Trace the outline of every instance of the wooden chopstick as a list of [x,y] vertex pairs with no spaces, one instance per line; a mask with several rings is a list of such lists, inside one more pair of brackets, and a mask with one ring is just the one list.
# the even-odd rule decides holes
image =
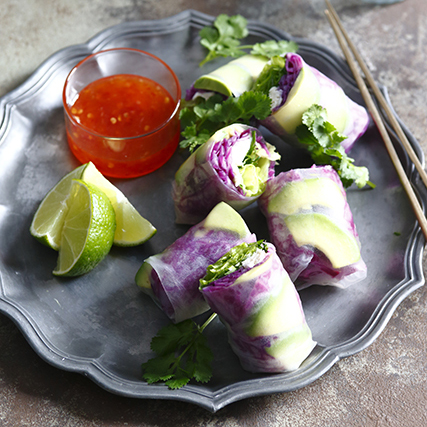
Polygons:
[[340,29],[340,30],[366,78],[376,98],[387,115],[391,125],[404,146],[407,153],[414,164],[420,176],[426,187],[427,187],[427,175],[422,164],[420,162],[418,157],[413,149],[394,114],[381,91],[380,91],[363,59],[344,28],[335,10],[332,6],[329,0],[325,0],[329,11],[332,15]]
[[[351,70],[368,109],[382,137],[391,160],[395,168],[401,182],[406,192],[424,236],[427,241],[427,221],[422,208],[402,165],[391,140],[381,116],[375,104],[353,57],[349,47],[350,45],[353,52],[358,52],[351,40],[347,46],[346,42],[350,40],[342,25],[338,16],[331,4],[329,0],[325,0],[328,8],[325,13],[341,47],[344,55]],[[399,124],[377,86],[359,53],[354,54],[358,63],[374,93],[386,112],[390,119],[390,122],[401,140],[404,147],[417,169],[426,186],[427,186],[427,176],[424,170]]]

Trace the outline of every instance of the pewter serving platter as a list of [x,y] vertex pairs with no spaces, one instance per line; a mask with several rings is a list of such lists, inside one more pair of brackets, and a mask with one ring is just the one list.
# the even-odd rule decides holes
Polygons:
[[[57,253],[34,240],[28,230],[36,208],[49,189],[64,175],[79,165],[67,147],[61,99],[62,88],[67,74],[76,63],[93,52],[111,47],[132,47],[148,51],[162,58],[175,70],[184,91],[201,74],[219,66],[226,60],[213,61],[200,70],[198,63],[206,55],[199,43],[198,32],[202,26],[212,23],[214,18],[191,10],[163,20],[124,23],[105,30],[86,43],[61,50],[46,60],[24,84],[0,99],[0,311],[13,319],[36,352],[46,361],[61,369],[82,373],[107,390],[120,395],[138,398],[182,400],[215,411],[232,402],[249,397],[294,390],[306,386],[320,377],[340,359],[363,350],[376,339],[401,301],[417,288],[423,285],[422,258],[424,239],[376,128],[372,125],[350,153],[355,162],[369,167],[376,190],[348,189],[348,198],[362,243],[362,255],[368,266],[368,276],[364,281],[347,289],[314,286],[300,292],[307,319],[318,345],[301,367],[295,372],[273,375],[256,375],[244,371],[228,345],[225,329],[218,320],[210,325],[205,333],[214,350],[213,379],[207,384],[192,383],[179,390],[170,390],[164,384],[148,385],[141,378],[141,363],[152,357],[149,346],[151,339],[169,320],[135,284],[134,276],[145,258],[162,250],[186,231],[187,227],[175,225],[170,190],[174,174],[186,155],[179,152],[161,169],[145,177],[127,180],[113,180],[142,214],[157,226],[158,232],[148,243],[136,248],[114,248],[97,268],[85,276],[71,279],[56,278],[51,273],[56,264]],[[345,61],[326,48],[306,39],[294,38],[300,46],[299,52],[309,64],[315,66],[340,84],[354,101],[363,102]],[[277,171],[310,165],[308,157],[265,131],[266,139],[277,145],[283,159]],[[249,25],[251,42],[292,37],[267,25],[252,21]],[[255,204],[241,212],[250,227],[261,238],[268,238],[264,219]],[[423,206],[427,196],[412,165],[404,155],[399,142],[393,135],[393,140]],[[413,136],[404,128],[409,139],[422,162],[422,151]]]

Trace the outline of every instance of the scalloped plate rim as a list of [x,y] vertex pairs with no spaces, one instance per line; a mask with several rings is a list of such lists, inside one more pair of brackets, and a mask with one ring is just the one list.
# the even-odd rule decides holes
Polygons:
[[[260,379],[248,380],[232,384],[215,391],[202,393],[196,385],[189,385],[179,390],[170,390],[163,385],[148,385],[141,382],[126,380],[110,373],[95,360],[88,358],[68,358],[44,339],[42,331],[21,306],[0,294],[0,311],[13,320],[37,354],[47,362],[58,368],[86,375],[101,387],[115,394],[138,398],[179,400],[195,404],[213,412],[237,400],[279,392],[287,392],[306,386],[319,378],[341,359],[357,353],[369,346],[380,334],[398,305],[411,293],[424,284],[422,264],[422,256],[424,240],[420,229],[416,224],[406,249],[412,253],[411,257],[412,264],[408,264],[409,254],[405,258],[406,278],[392,288],[387,296],[383,298],[368,322],[360,333],[346,342],[330,347],[319,347],[314,361],[306,364],[290,377],[296,377],[285,386],[280,377],[268,376]],[[126,32],[140,32],[149,27],[164,25],[164,31],[173,33],[177,26],[190,25],[201,26],[212,22],[215,17],[190,9],[164,19],[126,22],[109,27],[95,35],[85,43],[65,47],[50,56],[19,86],[0,98],[0,144],[9,127],[10,108],[21,100],[31,96],[48,81],[49,72],[53,72],[63,59],[75,55],[89,54],[101,49],[102,45]],[[350,71],[345,62],[327,47],[303,38],[291,36],[285,32],[257,21],[249,20],[249,28],[296,41],[307,48],[319,53],[340,67],[338,71],[354,85]],[[423,164],[424,154],[417,141],[396,115]],[[264,390],[254,389],[252,385],[263,383]],[[418,191],[423,194],[423,205],[426,198],[425,191],[417,186]],[[382,87],[383,92],[391,106],[386,87]],[[180,25],[168,26],[170,22],[176,23]],[[2,283],[0,270],[0,287]]]

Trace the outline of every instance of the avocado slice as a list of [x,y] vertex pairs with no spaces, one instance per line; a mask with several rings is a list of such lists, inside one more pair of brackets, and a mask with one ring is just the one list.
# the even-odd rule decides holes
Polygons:
[[245,222],[238,212],[225,202],[220,202],[214,207],[204,220],[203,225],[203,229],[223,229],[231,231],[236,233],[239,237],[244,237],[250,234],[250,232]]
[[288,216],[284,220],[297,245],[300,247],[306,245],[313,246],[322,252],[330,261],[333,267],[338,269],[357,262],[360,258],[360,249],[355,237],[346,232],[335,223],[326,215],[318,213],[311,213],[307,214],[297,214]]
[[[315,69],[305,64],[299,74],[292,88],[284,105],[275,112],[272,116],[275,121],[279,125],[289,134],[294,134],[297,128],[302,122],[302,114],[314,104],[318,104],[326,109],[328,121],[333,124],[337,131],[341,133],[345,131],[349,118],[349,105],[347,97],[342,88]],[[327,87],[327,90],[322,90],[322,88]]]
[[297,128],[302,122],[302,116],[306,110],[310,108],[314,104],[319,103],[320,93],[320,86],[312,70],[306,64],[301,70],[292,88],[289,93],[285,104],[275,112],[272,116],[275,121],[289,134],[294,134]]
[[312,206],[319,205],[329,207],[344,207],[346,201],[339,186],[335,182],[328,178],[311,178],[302,180],[289,182],[270,200],[268,207],[269,213],[279,213],[285,215],[291,215],[303,210],[311,209]]
[[301,360],[305,360],[309,355],[315,346],[316,344],[313,340],[311,331],[306,323],[304,323],[290,332],[287,336],[275,342],[272,346],[265,349],[267,353],[271,355],[271,356],[280,360],[286,360],[286,369],[291,371],[297,369],[301,364]]
[[[247,330],[248,335],[254,337],[274,335],[279,334],[298,327],[304,320],[303,314],[294,286],[289,277],[285,276],[283,285],[278,295],[271,295],[255,316],[252,323]],[[260,274],[259,268],[269,268],[271,261],[271,256],[269,261],[251,270],[250,273],[256,276]],[[245,275],[247,280],[251,278]]]
[[144,288],[147,290],[151,290],[151,284],[150,277],[152,270],[152,266],[148,263],[146,262],[145,261],[139,269],[135,277],[136,284],[140,287]]
[[[326,109],[328,122],[334,125],[334,126],[339,133],[343,133],[346,129],[350,117],[349,104],[346,95],[341,87],[335,84],[334,84],[327,93],[326,96],[321,96],[318,103],[324,108]],[[323,84],[327,84],[331,85],[331,82],[326,81],[326,77],[322,76],[323,80]]]
[[239,96],[244,92],[250,90],[254,82],[261,72],[268,60],[262,56],[252,55],[244,55],[213,71],[200,77],[195,81],[194,86],[196,89],[200,89],[214,91],[229,96]]

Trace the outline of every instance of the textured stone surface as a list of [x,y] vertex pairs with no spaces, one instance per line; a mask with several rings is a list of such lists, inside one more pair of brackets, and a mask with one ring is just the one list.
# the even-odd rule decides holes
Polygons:
[[[375,342],[359,354],[342,360],[316,382],[302,389],[290,393],[254,398],[232,404],[215,414],[211,414],[200,408],[180,402],[148,401],[123,398],[108,393],[83,376],[58,370],[43,362],[29,346],[17,328],[8,318],[0,314],[0,427],[33,426],[37,427],[60,426],[92,427],[97,426],[239,426],[340,426],[419,427],[427,425],[427,290],[425,285],[406,299],[398,308],[383,332]],[[2,0],[0,10],[0,96],[4,95],[26,79],[43,60],[61,48],[83,42],[107,27],[125,21],[163,18],[191,8],[214,15],[222,12],[230,14],[240,13],[249,18],[262,20],[294,35],[306,37],[327,45],[339,53],[339,48],[323,14],[324,0],[271,0],[264,2],[252,0],[202,1],[178,0],[74,0]],[[334,0],[334,4],[351,36],[367,61],[376,79],[387,86],[396,111],[425,149],[427,145],[425,134],[427,119],[425,105],[427,98],[427,3],[423,0],[407,0],[402,3],[384,7],[364,5],[356,0]]]

